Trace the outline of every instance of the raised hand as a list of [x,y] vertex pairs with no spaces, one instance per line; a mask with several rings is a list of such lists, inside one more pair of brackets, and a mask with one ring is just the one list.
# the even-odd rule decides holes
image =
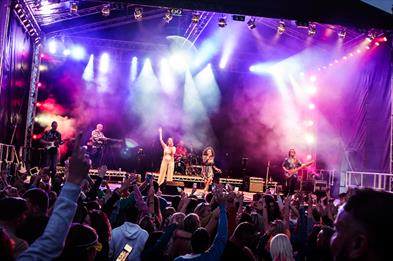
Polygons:
[[159,131],[160,135],[162,132],[162,128],[160,126]]
[[80,185],[85,178],[88,177],[89,170],[90,166],[90,162],[88,158],[85,157],[85,149],[84,149],[80,147],[82,135],[82,133],[80,133],[76,139],[72,155],[69,162],[69,174],[67,178],[67,181],[77,185]]

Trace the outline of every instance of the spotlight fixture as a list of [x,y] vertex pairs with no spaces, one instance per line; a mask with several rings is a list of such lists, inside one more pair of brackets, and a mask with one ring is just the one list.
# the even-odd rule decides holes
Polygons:
[[225,18],[224,16],[220,18],[218,24],[218,26],[222,28],[226,26],[227,25],[226,20],[226,16]]
[[251,30],[256,28],[255,18],[250,18],[250,19],[247,23],[249,29]]
[[312,36],[311,37],[315,36],[316,32],[317,34],[316,25],[314,24],[310,24],[308,28],[308,36]]
[[135,20],[140,21],[142,20],[143,16],[143,9],[141,8],[135,8],[134,12],[134,16]]
[[370,42],[376,38],[376,32],[372,30],[371,29],[368,33],[367,39],[369,40],[367,41],[371,41]]
[[174,16],[182,16],[182,12],[183,12],[181,8],[174,8],[170,9],[171,14]]
[[279,23],[278,28],[277,26],[277,31],[279,34],[283,34],[284,33],[286,28],[285,23],[282,19]]
[[170,10],[168,9],[163,18],[166,23],[169,23],[173,18],[173,16]]
[[341,29],[338,33],[338,37],[341,39],[344,39],[346,36],[346,30],[345,29]]
[[106,17],[110,15],[111,10],[110,9],[110,4],[103,4],[101,10],[101,12],[102,16]]
[[78,4],[76,2],[72,2],[70,5],[70,13],[73,14],[77,14],[78,10]]
[[200,15],[198,14],[193,14],[192,19],[192,23],[197,24],[198,23],[200,19]]

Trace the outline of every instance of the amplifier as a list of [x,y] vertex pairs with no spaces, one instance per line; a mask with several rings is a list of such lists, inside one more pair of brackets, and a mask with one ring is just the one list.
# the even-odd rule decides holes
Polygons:
[[315,180],[314,183],[314,192],[319,191],[326,191],[327,187],[328,186],[327,181],[321,180]]
[[264,182],[263,178],[254,177],[250,177],[249,182],[249,192],[263,192]]

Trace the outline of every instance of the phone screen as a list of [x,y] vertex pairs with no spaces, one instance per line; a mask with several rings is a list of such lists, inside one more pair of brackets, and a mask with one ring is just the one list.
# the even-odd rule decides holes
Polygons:
[[193,183],[193,188],[197,188],[197,183]]
[[177,186],[177,190],[180,194],[182,192],[182,188],[178,187]]
[[127,259],[133,248],[128,244],[126,244],[122,251],[117,258],[116,261],[123,261],[127,260]]
[[235,187],[234,190],[234,192],[238,192],[239,191],[239,187]]

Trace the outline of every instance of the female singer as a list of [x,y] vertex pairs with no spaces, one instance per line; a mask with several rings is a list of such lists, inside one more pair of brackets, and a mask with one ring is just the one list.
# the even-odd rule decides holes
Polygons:
[[214,151],[212,147],[209,147],[205,148],[202,154],[202,162],[203,160],[202,169],[202,173],[204,177],[205,181],[205,185],[204,192],[207,192],[211,183],[212,183],[214,174],[214,171],[221,173],[221,170],[216,167],[214,163],[214,155],[215,155]]
[[162,128],[159,128],[159,134],[160,142],[163,148],[163,157],[160,168],[160,172],[158,180],[158,184],[161,185],[163,184],[166,176],[168,182],[173,180],[174,168],[175,164],[174,163],[174,156],[176,151],[173,140],[170,136],[167,141],[167,144],[164,143],[162,136]]

